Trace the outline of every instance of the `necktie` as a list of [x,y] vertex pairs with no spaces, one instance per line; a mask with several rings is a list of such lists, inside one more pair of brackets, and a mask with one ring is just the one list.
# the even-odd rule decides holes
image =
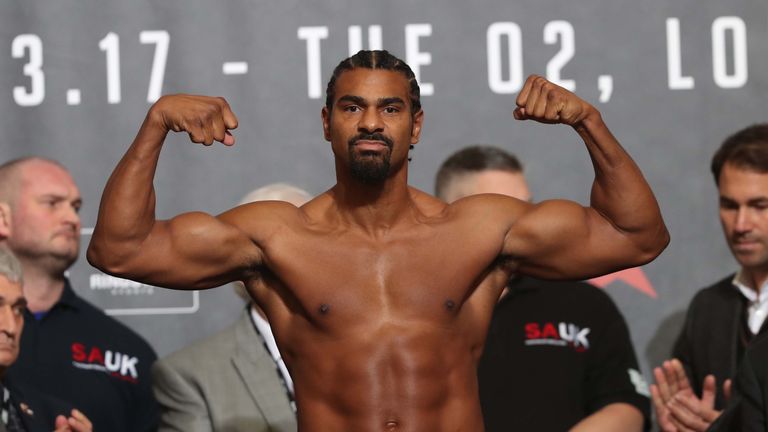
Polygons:
[[26,430],[19,416],[19,414],[16,408],[11,401],[9,390],[0,384],[0,388],[2,388],[2,402],[0,410],[0,432],[25,432]]

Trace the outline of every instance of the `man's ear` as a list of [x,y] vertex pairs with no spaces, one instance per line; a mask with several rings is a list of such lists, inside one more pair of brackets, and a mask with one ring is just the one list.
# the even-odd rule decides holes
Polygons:
[[423,110],[420,109],[413,117],[413,124],[410,144],[414,145],[418,143],[420,139],[420,135],[423,123],[423,117],[424,115]]
[[323,131],[325,140],[331,142],[330,129],[330,113],[325,105],[321,112],[323,127]]
[[5,202],[0,202],[0,241],[6,240],[11,234],[11,212],[9,204]]

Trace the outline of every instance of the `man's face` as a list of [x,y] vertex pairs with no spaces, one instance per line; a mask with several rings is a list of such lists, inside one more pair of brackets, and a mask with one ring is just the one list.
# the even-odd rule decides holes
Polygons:
[[335,99],[330,114],[324,107],[322,115],[325,139],[330,141],[336,158],[346,165],[354,178],[367,183],[378,183],[386,179],[390,173],[401,168],[406,161],[410,145],[418,142],[423,115],[421,111],[412,116],[408,81],[401,73],[392,71],[357,68],[342,73],[336,81]]
[[4,276],[0,274],[0,373],[2,373],[16,361],[19,353],[19,343],[24,323],[23,312],[26,306],[26,302],[22,293],[22,288],[20,284],[9,280]]
[[498,170],[489,170],[476,173],[468,173],[457,176],[451,183],[444,199],[449,203],[466,196],[484,193],[493,193],[505,195],[525,201],[531,201],[531,194],[524,176],[522,172],[513,172]]
[[75,261],[78,255],[80,234],[80,221],[78,213],[81,205],[80,192],[68,172],[56,165],[43,161],[32,160],[20,167],[20,188],[16,200],[12,203],[11,234],[8,240],[10,248],[22,259],[41,260],[51,265],[53,271],[64,271]]
[[719,181],[719,210],[721,222],[727,242],[734,256],[741,266],[747,269],[768,271],[768,174],[755,172],[747,169],[738,168],[726,163],[721,171]]

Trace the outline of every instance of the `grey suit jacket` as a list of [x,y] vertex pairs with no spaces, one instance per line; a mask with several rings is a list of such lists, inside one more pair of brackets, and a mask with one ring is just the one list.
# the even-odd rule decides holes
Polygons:
[[257,332],[246,309],[233,325],[219,333],[197,342],[157,361],[152,367],[153,389],[161,409],[160,431],[182,431],[187,432],[208,431],[231,432],[241,431],[256,432],[272,432],[297,431],[296,420],[284,385],[279,376],[274,362]]

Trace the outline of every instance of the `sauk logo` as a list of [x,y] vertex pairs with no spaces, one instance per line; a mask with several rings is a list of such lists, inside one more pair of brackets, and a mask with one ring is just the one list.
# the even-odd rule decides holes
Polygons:
[[126,354],[108,350],[103,350],[95,346],[88,348],[85,344],[79,343],[73,343],[71,346],[73,362],[73,366],[81,369],[94,370],[106,373],[114,377],[127,381],[135,383],[138,381],[138,374],[136,366],[138,362],[138,358]]
[[545,323],[527,323],[525,326],[525,332],[526,336],[525,345],[542,345],[571,346],[578,352],[586,351],[589,347],[589,343],[588,336],[590,332],[590,328],[582,328],[572,323],[561,322],[556,325],[550,321]]

